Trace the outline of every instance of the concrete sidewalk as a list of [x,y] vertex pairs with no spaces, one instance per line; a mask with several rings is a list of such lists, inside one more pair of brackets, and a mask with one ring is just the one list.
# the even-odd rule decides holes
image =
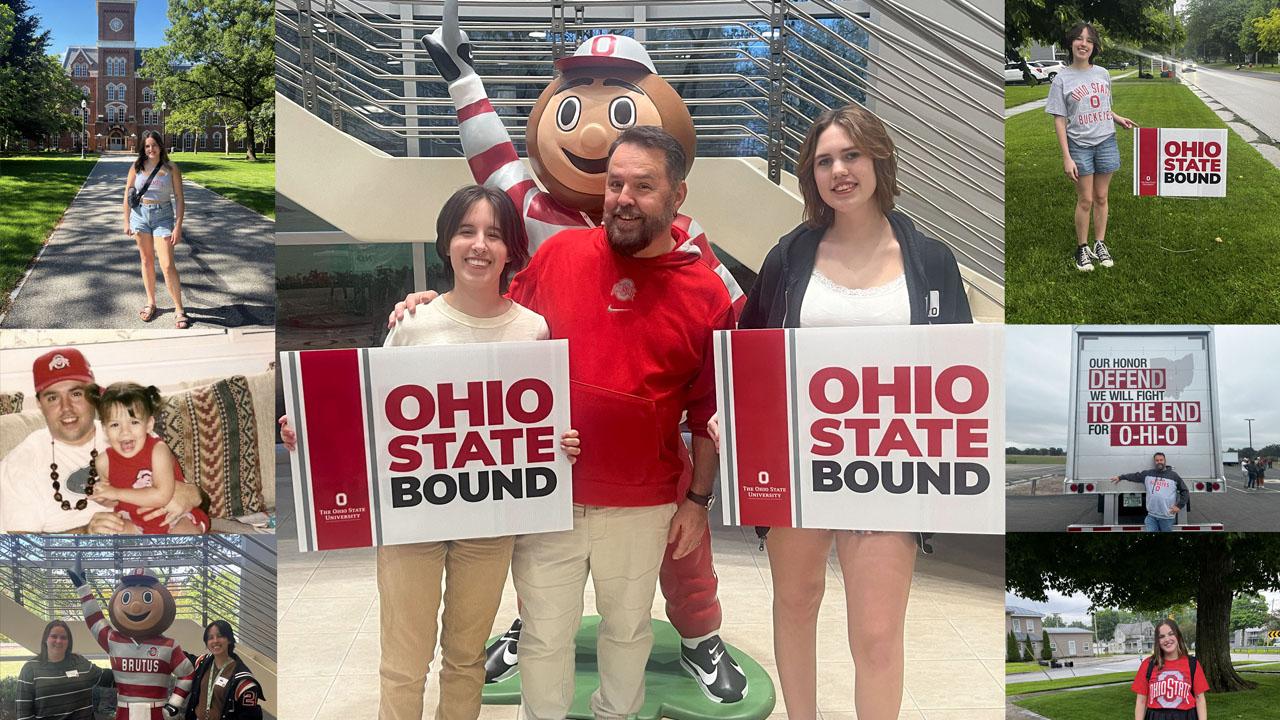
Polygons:
[[[0,320],[0,328],[173,328],[173,303],[165,290],[162,274],[155,268],[159,311],[152,323],[143,323],[137,315],[145,301],[136,242],[123,233],[123,188],[133,156],[113,155],[101,157],[13,296],[12,302]],[[275,262],[274,223],[261,215],[188,181],[184,181],[185,213],[182,238],[175,252],[185,308],[193,327],[273,326],[275,322]]]

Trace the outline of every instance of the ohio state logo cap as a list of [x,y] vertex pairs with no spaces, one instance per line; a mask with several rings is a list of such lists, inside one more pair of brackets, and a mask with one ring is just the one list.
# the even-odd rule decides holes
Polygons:
[[66,380],[75,380],[87,383],[94,383],[94,377],[87,361],[79,351],[73,348],[59,348],[43,354],[34,361],[32,370],[36,393],[38,394],[51,385]]
[[656,74],[656,69],[646,50],[637,40],[626,36],[607,34],[592,37],[581,44],[572,55],[555,61],[556,69],[562,71],[581,67],[604,66],[614,66],[635,69],[641,69]]

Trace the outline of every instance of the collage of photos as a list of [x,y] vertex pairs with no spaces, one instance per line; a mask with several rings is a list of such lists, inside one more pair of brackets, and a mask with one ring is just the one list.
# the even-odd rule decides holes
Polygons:
[[1217,720],[1273,717],[1280,702],[1280,248],[1280,0],[166,0],[0,0],[0,720],[1113,720]]

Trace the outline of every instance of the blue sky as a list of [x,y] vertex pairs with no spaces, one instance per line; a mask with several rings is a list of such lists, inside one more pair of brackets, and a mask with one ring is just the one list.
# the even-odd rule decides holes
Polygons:
[[[33,13],[41,19],[41,28],[51,31],[50,52],[61,57],[69,45],[95,45],[97,38],[97,14],[95,0],[29,0]],[[166,0],[137,0],[135,42],[139,48],[155,47],[164,44],[164,30],[168,27],[167,10],[168,4]]]

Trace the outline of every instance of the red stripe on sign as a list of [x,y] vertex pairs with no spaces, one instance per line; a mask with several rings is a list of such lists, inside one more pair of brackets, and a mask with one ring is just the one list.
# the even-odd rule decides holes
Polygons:
[[310,475],[311,506],[316,530],[316,550],[372,546],[372,521],[367,477],[364,412],[362,408],[358,350],[305,351],[299,354],[301,389]]
[[1158,194],[1158,182],[1160,151],[1159,128],[1138,128],[1138,158],[1134,160],[1138,164],[1139,196],[1154,196]]
[[790,470],[788,383],[786,363],[786,330],[752,330],[731,333],[734,443],[737,474],[736,481],[741,524],[791,528],[793,483]]

